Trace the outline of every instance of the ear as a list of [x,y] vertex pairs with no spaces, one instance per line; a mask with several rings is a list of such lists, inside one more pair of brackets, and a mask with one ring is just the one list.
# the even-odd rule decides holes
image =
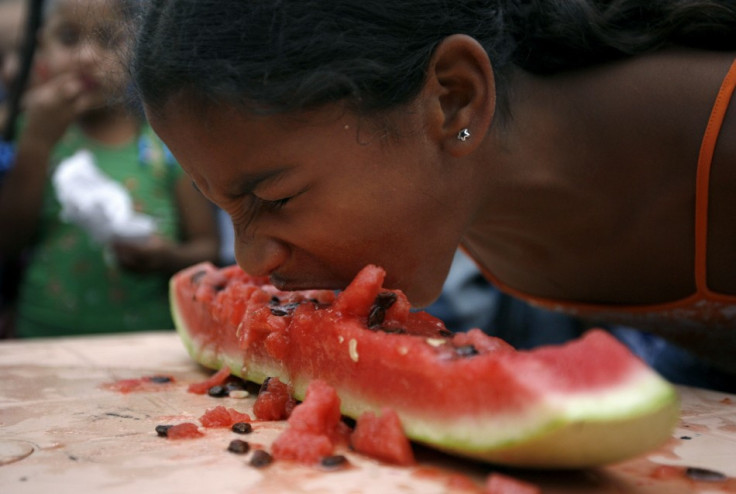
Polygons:
[[[457,157],[467,154],[476,148],[488,131],[495,111],[496,95],[495,81],[489,58],[482,46],[473,38],[467,35],[457,34],[443,39],[435,50],[429,64],[423,93],[428,103],[430,134],[439,141],[442,149]],[[457,138],[462,129],[468,129],[471,136],[464,141]]]

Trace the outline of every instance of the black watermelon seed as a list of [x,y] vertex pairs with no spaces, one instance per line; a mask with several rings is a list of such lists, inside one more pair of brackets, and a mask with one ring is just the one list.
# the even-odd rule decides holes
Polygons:
[[242,434],[246,434],[251,433],[253,429],[251,424],[246,422],[238,422],[234,424],[233,424],[231,428],[232,431],[236,433]]
[[267,391],[269,383],[271,379],[271,377],[267,377],[263,382],[260,387],[258,394],[260,395],[262,393]]
[[455,350],[458,355],[462,357],[469,357],[477,355],[479,353],[476,348],[472,345],[464,345],[456,348]]
[[386,313],[386,309],[378,305],[375,305],[371,307],[367,320],[367,324],[368,328],[375,328],[381,325],[384,321]]
[[250,465],[258,468],[267,466],[272,463],[273,459],[271,455],[265,451],[259,449],[254,451],[249,463]]
[[397,299],[397,295],[393,292],[385,291],[387,292],[382,292],[377,295],[374,301],[374,305],[381,307],[387,310],[395,303]]
[[278,296],[272,296],[270,303],[272,305],[280,305],[281,302]]
[[243,440],[235,439],[230,442],[228,446],[227,450],[233,453],[240,454],[244,454],[248,452],[250,448],[249,443]]
[[150,382],[157,383],[168,383],[172,381],[172,378],[168,376],[155,375],[155,376],[150,377]]
[[281,317],[289,315],[288,311],[282,308],[278,307],[275,307],[270,309],[270,311],[272,315]]
[[332,468],[343,466],[347,463],[347,458],[342,455],[334,455],[330,456],[326,456],[321,459],[320,463],[323,467]]
[[680,439],[683,440],[690,440],[693,439],[689,436],[681,436]]
[[168,432],[172,425],[158,425],[154,428],[158,436],[162,437],[166,437],[168,436]]
[[216,385],[211,387],[208,390],[208,395],[212,397],[224,397],[228,395],[229,393],[226,387],[220,385]]
[[721,482],[726,480],[727,476],[720,472],[702,468],[694,467],[688,467],[686,470],[686,476],[692,479],[697,481],[716,482]]

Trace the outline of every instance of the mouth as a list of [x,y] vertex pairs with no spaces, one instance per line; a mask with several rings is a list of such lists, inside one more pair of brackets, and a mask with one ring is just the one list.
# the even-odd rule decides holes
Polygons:
[[273,273],[269,276],[270,283],[275,286],[278,290],[285,291],[327,290],[343,290],[347,285],[347,283],[316,278],[312,279],[305,278],[299,279],[292,279]]
[[80,78],[85,91],[93,91],[101,86],[100,82],[90,76],[84,75]]

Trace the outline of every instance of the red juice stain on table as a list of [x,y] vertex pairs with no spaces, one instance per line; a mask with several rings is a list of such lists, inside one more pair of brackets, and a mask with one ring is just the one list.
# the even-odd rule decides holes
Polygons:
[[485,484],[484,494],[541,494],[541,490],[537,485],[524,481],[518,479],[509,475],[493,472],[488,477]]
[[642,458],[616,466],[614,470],[616,474],[621,474],[622,480],[627,480],[632,489],[620,492],[627,494],[636,494],[640,493],[693,494],[704,492],[713,493],[736,493],[736,478],[729,477],[720,472],[701,468],[675,465],[662,465]]
[[110,383],[103,383],[102,388],[118,392],[125,394],[133,392],[149,392],[162,391],[170,388],[168,385],[173,384],[176,380],[171,376],[159,375],[153,376],[144,376],[140,378],[123,379]]
[[466,492],[471,493],[482,492],[482,489],[478,482],[474,481],[470,476],[449,470],[434,466],[429,466],[419,465],[412,472],[412,476],[418,479],[422,479],[442,483],[452,492]]
[[[691,439],[691,436],[683,436],[679,438],[674,437],[670,438],[667,442],[658,449],[657,453],[659,457],[670,460],[681,460],[680,456],[675,452],[676,448],[681,445],[686,441],[692,440]],[[684,439],[689,437],[690,439]]]
[[677,482],[688,486],[692,488],[692,492],[713,492],[736,493],[736,478],[728,477],[722,473],[717,471],[695,467],[673,466],[662,466],[655,467],[650,475],[653,479]]
[[725,421],[724,419],[724,423],[718,427],[718,430],[729,433],[732,433],[730,434],[736,433],[736,423],[731,421]]

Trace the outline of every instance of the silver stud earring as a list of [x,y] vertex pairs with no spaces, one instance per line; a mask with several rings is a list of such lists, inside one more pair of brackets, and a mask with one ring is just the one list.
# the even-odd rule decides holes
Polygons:
[[470,138],[471,134],[468,128],[463,128],[457,135],[457,139],[464,142],[468,139]]

